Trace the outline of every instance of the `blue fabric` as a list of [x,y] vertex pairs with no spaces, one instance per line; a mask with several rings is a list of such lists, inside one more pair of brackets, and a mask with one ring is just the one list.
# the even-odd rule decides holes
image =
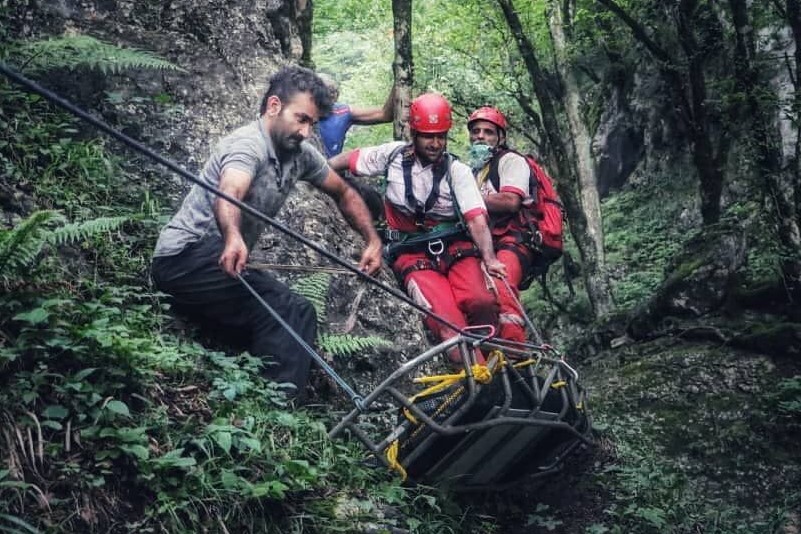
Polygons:
[[327,157],[331,157],[341,153],[344,144],[346,133],[353,124],[350,105],[338,103],[333,106],[330,114],[319,121],[319,132]]

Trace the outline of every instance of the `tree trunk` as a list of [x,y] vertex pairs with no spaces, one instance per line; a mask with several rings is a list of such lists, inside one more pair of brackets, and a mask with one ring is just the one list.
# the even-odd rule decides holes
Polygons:
[[297,21],[302,47],[302,55],[300,59],[300,64],[309,68],[315,68],[312,58],[313,15],[313,11],[312,0],[295,0],[295,18]]
[[601,211],[595,171],[595,164],[591,151],[592,139],[581,116],[581,101],[578,85],[568,56],[565,23],[569,16],[562,0],[557,0],[552,6],[549,22],[553,43],[557,68],[564,87],[564,95],[563,100],[568,120],[568,125],[577,161],[578,182],[580,205],[587,218],[587,231],[595,245],[595,251],[599,272],[605,272],[605,253]]
[[576,193],[578,186],[578,172],[575,164],[569,156],[568,150],[563,141],[554,103],[533,46],[523,30],[522,24],[511,0],[497,0],[506,22],[515,40],[526,67],[535,94],[540,108],[543,129],[546,135],[543,141],[544,153],[555,169],[556,187],[568,214],[571,235],[576,243],[582,260],[585,285],[594,316],[598,317],[611,311],[613,302],[608,280],[605,274],[599,267],[595,241],[589,231],[587,218],[582,209]]
[[797,0],[786,0],[786,11],[787,21],[792,31],[795,43],[794,60],[795,73],[793,78],[794,86],[793,117],[797,134],[794,166],[793,187],[794,202],[796,213],[796,223],[801,226],[801,133],[801,87],[801,3]]
[[690,94],[690,104],[693,118],[690,130],[692,157],[699,174],[700,185],[701,213],[704,224],[709,225],[719,221],[721,210],[720,203],[724,179],[719,157],[715,152],[709,130],[709,120],[707,110],[707,98],[704,68],[705,54],[699,49],[693,26],[694,13],[697,8],[697,0],[680,0],[677,27],[679,39],[687,60],[687,71]]
[[412,41],[412,0],[392,0],[392,6],[394,25],[395,56],[393,66],[395,89],[394,124],[394,139],[410,140],[410,131],[408,123],[408,112],[411,100],[411,92],[413,80]]
[[[680,0],[678,5],[677,36],[685,56],[684,60],[678,60],[669,54],[652,39],[646,27],[633,18],[613,0],[595,0],[601,5],[616,16],[630,28],[634,37],[644,45],[658,63],[659,68],[667,83],[679,118],[688,129],[690,140],[690,150],[694,164],[699,176],[699,190],[701,202],[701,213],[704,224],[708,225],[717,222],[720,216],[720,203],[724,180],[724,175],[721,164],[726,158],[726,149],[716,149],[711,131],[709,114],[707,110],[706,81],[704,73],[705,54],[699,47],[695,36],[694,17],[698,4],[697,0]],[[722,132],[720,147],[726,147],[726,134]]]
[[735,56],[735,76],[738,87],[746,96],[743,118],[750,126],[743,130],[749,132],[753,145],[752,149],[756,157],[756,167],[757,179],[762,178],[761,185],[766,192],[776,226],[777,235],[782,251],[779,262],[785,286],[791,301],[797,303],[801,302],[801,236],[795,207],[792,200],[785,193],[785,184],[792,183],[794,173],[783,170],[781,147],[781,138],[775,118],[779,115],[776,107],[763,102],[759,94],[770,90],[761,81],[754,62],[755,48],[745,0],[729,0],[736,37]]

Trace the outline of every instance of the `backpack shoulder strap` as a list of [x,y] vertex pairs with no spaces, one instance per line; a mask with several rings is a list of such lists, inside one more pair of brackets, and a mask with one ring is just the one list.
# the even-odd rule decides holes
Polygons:
[[454,210],[461,226],[465,227],[465,221],[457,200],[456,193],[453,184],[451,169],[453,164],[458,158],[448,152],[445,152],[444,157],[446,164],[445,178],[447,182],[451,192],[452,201],[454,206]]
[[450,156],[434,164],[432,168],[433,181],[431,190],[425,202],[420,202],[414,195],[412,180],[412,169],[414,162],[414,154],[412,150],[408,150],[403,153],[402,165],[405,193],[405,199],[408,205],[412,207],[415,211],[416,224],[420,226],[424,225],[427,212],[435,205],[440,193],[440,185],[443,178],[447,176],[450,184],[450,165],[452,160]]
[[391,164],[397,157],[400,154],[407,155],[404,151],[408,151],[412,145],[410,144],[405,144],[396,147],[392,150],[387,159],[386,167],[384,173],[385,182],[389,171]]
[[412,144],[406,144],[395,147],[392,151],[388,156],[386,166],[384,171],[383,178],[380,189],[382,194],[386,192],[389,170],[392,162],[400,155],[405,155],[407,151],[411,148]]
[[500,161],[504,155],[510,152],[518,153],[507,147],[502,147],[495,152],[489,162],[489,168],[487,178],[491,183],[496,192],[500,190],[500,178],[499,169]]

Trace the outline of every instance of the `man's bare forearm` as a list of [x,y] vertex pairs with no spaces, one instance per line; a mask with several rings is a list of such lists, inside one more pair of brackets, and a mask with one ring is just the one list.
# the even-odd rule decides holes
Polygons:
[[375,242],[381,240],[375,230],[370,212],[361,196],[352,187],[348,187],[338,199],[338,207],[341,212],[353,229],[360,233],[363,238],[367,243]]
[[521,200],[519,196],[513,193],[504,192],[506,193],[493,193],[483,197],[488,211],[492,214],[503,214],[516,213],[520,210],[521,204]]
[[214,213],[222,236],[227,241],[232,237],[241,237],[241,209],[223,198],[218,198],[215,202],[215,206]]
[[349,170],[349,161],[350,155],[352,151],[347,151],[329,158],[328,161],[329,167],[339,174],[345,171]]
[[[232,238],[241,238],[241,212],[240,208],[228,201],[222,198],[216,198],[214,205],[214,213],[221,233],[227,242]],[[241,201],[250,187],[251,179],[250,175],[246,172],[234,169],[227,169],[221,178],[219,186],[219,190],[229,196]]]
[[487,224],[487,219],[483,216],[479,216],[467,222],[468,229],[473,240],[478,248],[482,258],[485,261],[492,261],[496,259],[491,233]]

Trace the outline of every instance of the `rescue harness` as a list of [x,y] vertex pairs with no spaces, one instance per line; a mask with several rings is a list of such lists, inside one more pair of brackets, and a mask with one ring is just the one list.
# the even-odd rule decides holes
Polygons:
[[[412,179],[412,169],[415,157],[412,145],[403,145],[392,151],[387,160],[387,167],[400,155],[404,186],[404,197],[408,205],[414,209],[414,222],[417,232],[406,232],[386,227],[381,233],[384,243],[384,258],[388,265],[392,266],[401,254],[424,252],[426,257],[403,269],[397,270],[393,267],[393,272],[401,285],[409,273],[421,270],[434,270],[446,273],[454,263],[466,257],[480,257],[479,251],[468,235],[466,226],[454,194],[453,199],[457,222],[451,221],[434,223],[428,216],[440,195],[441,182],[445,180],[453,191],[450,169],[454,158],[447,152],[432,166],[432,187],[425,201],[421,202],[414,194]],[[460,242],[460,246],[450,247],[455,242]]]

